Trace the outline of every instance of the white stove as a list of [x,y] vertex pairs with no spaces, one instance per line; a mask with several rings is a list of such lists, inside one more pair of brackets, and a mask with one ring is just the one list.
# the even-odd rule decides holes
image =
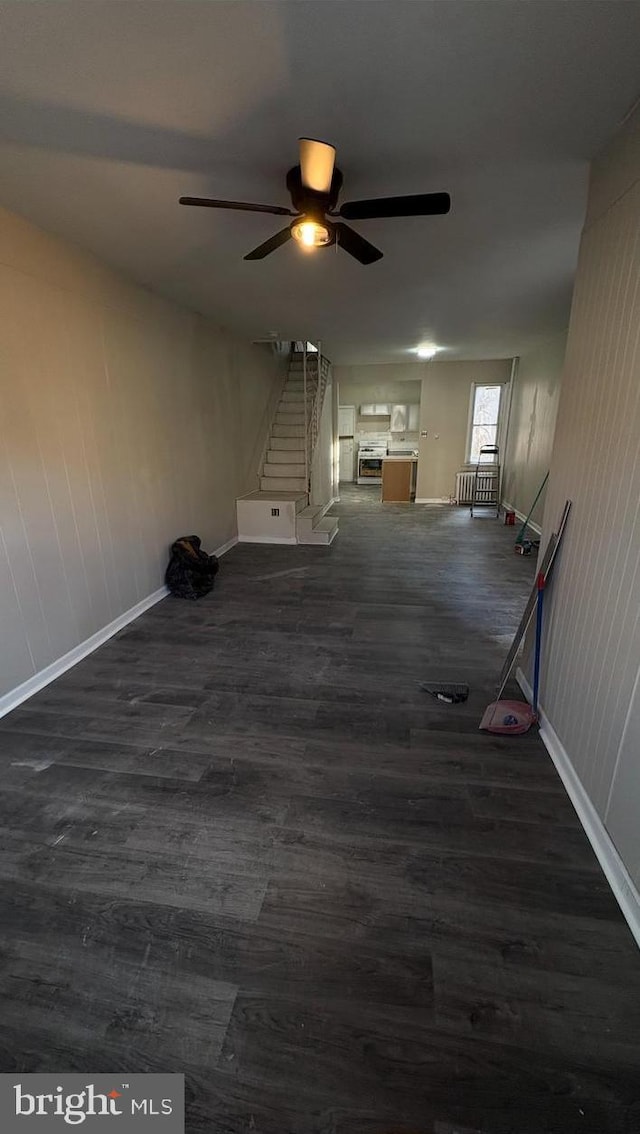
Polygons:
[[381,440],[373,439],[366,442],[360,442],[358,450],[357,481],[359,485],[378,485],[382,483],[382,460],[387,454],[386,442]]

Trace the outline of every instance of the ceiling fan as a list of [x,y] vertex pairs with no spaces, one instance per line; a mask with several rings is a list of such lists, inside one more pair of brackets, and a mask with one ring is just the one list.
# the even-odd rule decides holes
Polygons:
[[286,183],[294,208],[185,196],[179,198],[180,204],[273,214],[294,217],[293,222],[246,255],[245,260],[263,259],[292,238],[305,250],[337,244],[362,264],[370,264],[382,258],[383,253],[342,220],[332,219],[361,220],[380,218],[437,215],[449,213],[451,197],[445,192],[390,197],[350,202],[336,208],[344,177],[335,164],[335,148],[327,143],[307,138],[300,138],[300,162],[287,172]]

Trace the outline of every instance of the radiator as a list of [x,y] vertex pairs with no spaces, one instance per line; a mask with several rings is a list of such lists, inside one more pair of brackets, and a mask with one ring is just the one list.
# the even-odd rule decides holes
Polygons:
[[475,471],[462,470],[456,473],[456,477],[455,498],[458,504],[470,504],[472,500],[475,475]]

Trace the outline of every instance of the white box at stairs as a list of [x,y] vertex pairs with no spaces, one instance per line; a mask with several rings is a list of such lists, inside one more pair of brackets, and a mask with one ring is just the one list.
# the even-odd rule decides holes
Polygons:
[[309,506],[307,495],[294,492],[269,492],[257,491],[237,499],[238,541],[245,542],[291,544],[329,545],[338,532],[338,517],[325,516],[326,505]]
[[271,492],[257,491],[240,498],[236,501],[237,511],[238,535],[239,542],[294,544],[298,542],[296,528],[296,514],[307,507],[307,494],[293,491]]

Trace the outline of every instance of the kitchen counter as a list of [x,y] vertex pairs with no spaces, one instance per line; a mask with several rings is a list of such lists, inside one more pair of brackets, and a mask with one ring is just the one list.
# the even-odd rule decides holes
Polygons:
[[394,454],[382,457],[382,502],[411,502],[415,497],[415,487],[418,457],[411,455]]

